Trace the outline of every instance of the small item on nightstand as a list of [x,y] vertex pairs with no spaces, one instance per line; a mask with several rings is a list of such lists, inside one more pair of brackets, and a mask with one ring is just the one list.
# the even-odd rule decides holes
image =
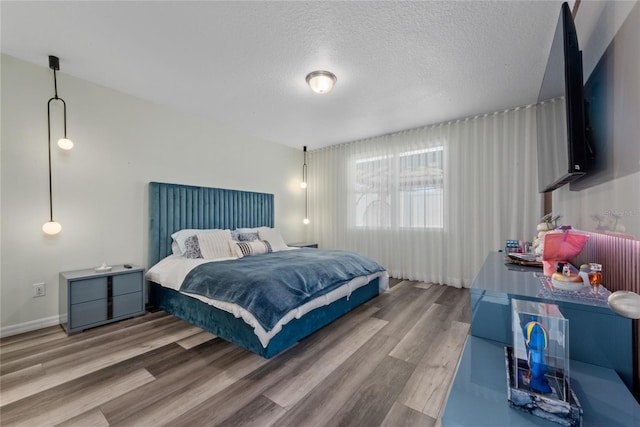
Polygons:
[[590,270],[588,274],[589,281],[591,286],[592,293],[597,294],[602,281],[602,268],[601,264],[595,263],[590,263],[589,266]]
[[130,264],[125,264],[122,266],[126,269],[131,269],[132,267],[132,265]]
[[527,241],[525,242],[524,243],[524,253],[529,253],[529,254],[533,252],[533,247],[532,242]]
[[551,276],[552,285],[557,289],[568,291],[578,291],[582,289],[583,285],[582,279],[579,275],[570,273],[569,275],[564,275],[566,274],[556,272]]
[[524,244],[523,242],[521,246],[521,241],[517,240],[506,240],[505,247],[505,252],[508,253],[523,253],[524,251]]
[[590,273],[590,268],[588,264],[582,264],[579,271],[578,275],[582,278],[583,282],[583,286],[590,286],[590,281],[588,275],[589,271]]
[[95,271],[98,272],[104,272],[111,271],[112,269],[112,267],[107,265],[108,264],[104,263],[100,266],[95,268]]

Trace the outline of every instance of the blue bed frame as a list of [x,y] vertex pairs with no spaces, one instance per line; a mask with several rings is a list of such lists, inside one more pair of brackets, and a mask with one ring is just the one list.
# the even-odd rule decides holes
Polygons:
[[[171,254],[171,234],[181,229],[224,229],[247,228],[264,226],[274,227],[274,198],[272,194],[151,182],[149,186],[149,267]],[[266,358],[270,358],[351,310],[378,295],[380,279],[376,279],[352,293],[349,298],[342,298],[329,305],[313,310],[299,319],[295,319],[283,326],[282,331],[271,340],[266,348],[262,346],[251,327],[241,319],[193,298],[149,281],[149,303],[173,315]]]

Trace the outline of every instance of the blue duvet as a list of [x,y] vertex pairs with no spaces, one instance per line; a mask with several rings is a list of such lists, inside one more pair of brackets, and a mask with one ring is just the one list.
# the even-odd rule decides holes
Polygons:
[[384,270],[380,265],[366,257],[356,253],[343,251],[332,251],[304,248],[297,250],[291,250],[246,257],[235,260],[212,262],[199,265],[188,274],[181,286],[180,290],[239,305],[251,313],[266,331],[270,331],[285,314],[315,298],[328,293],[356,277],[375,273]]

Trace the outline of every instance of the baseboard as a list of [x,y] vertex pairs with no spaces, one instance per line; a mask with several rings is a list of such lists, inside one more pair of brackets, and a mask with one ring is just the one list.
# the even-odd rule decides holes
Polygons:
[[63,316],[58,315],[52,316],[47,318],[39,319],[18,324],[0,328],[0,338],[6,337],[19,334],[36,330],[52,326],[58,325],[64,322],[66,318],[66,314],[62,315]]

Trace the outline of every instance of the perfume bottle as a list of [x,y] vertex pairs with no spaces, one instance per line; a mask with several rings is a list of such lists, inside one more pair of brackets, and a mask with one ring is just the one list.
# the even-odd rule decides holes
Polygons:
[[598,294],[599,290],[602,280],[602,268],[601,264],[595,263],[589,263],[590,271],[588,274],[589,280],[591,287],[591,292],[594,294]]

